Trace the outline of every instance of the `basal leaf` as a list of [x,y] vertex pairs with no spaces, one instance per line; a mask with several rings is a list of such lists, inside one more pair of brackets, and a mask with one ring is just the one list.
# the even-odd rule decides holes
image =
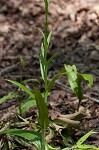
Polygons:
[[18,136],[26,139],[33,142],[34,141],[40,141],[41,139],[41,137],[39,133],[32,131],[28,130],[16,129],[11,129],[7,130],[0,132],[0,134],[10,134]]
[[8,81],[15,85],[19,87],[28,94],[33,98],[34,98],[34,94],[30,91],[32,90],[30,90],[26,87],[20,83],[16,81],[10,80],[6,80]]
[[42,129],[44,129],[48,127],[49,123],[48,113],[48,109],[43,97],[42,96],[42,95],[39,90],[35,87],[34,88],[35,97],[38,109],[39,117],[39,123]]

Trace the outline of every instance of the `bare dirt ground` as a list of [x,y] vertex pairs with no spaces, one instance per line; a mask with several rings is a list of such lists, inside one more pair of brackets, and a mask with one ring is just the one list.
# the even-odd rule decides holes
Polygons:
[[[52,56],[56,52],[61,49],[62,54],[57,57],[52,63],[50,67],[49,78],[59,71],[63,66],[65,64],[75,64],[80,72],[85,73],[91,73],[94,78],[94,86],[89,91],[86,87],[84,88],[85,92],[84,100],[82,102],[82,107],[86,107],[88,115],[87,115],[82,124],[83,128],[81,135],[91,129],[96,129],[94,130],[99,131],[99,4],[98,0],[60,0],[51,0],[49,7],[49,29],[52,30],[53,28],[53,34],[49,50],[48,57]],[[20,56],[24,57],[25,63],[25,67],[23,75],[23,79],[30,78],[40,78],[39,63],[39,54],[42,38],[37,28],[38,27],[43,30],[44,28],[44,7],[43,0],[27,0],[29,1],[19,0],[16,1],[12,0],[0,0],[0,97],[4,96],[15,88],[16,87],[6,82],[5,79],[11,79],[19,81],[21,68],[20,61]],[[52,96],[49,97],[50,109],[54,112],[58,111],[64,114],[74,112],[77,106],[77,99],[72,93],[68,86],[66,79],[63,76],[54,87],[52,91]],[[3,103],[4,104],[0,104],[0,120],[7,120],[12,112],[15,111],[17,104],[17,100],[13,99]],[[99,146],[99,135],[91,137],[90,143],[94,143]],[[67,87],[64,87],[66,83]]]

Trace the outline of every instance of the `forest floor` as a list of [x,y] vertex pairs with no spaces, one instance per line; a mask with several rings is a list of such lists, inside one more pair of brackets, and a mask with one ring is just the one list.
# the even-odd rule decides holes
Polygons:
[[[95,131],[99,131],[99,4],[98,0],[56,0],[51,0],[49,7],[49,30],[53,30],[53,33],[50,46],[49,48],[48,57],[52,56],[54,54],[59,50],[63,51],[55,59],[52,63],[49,69],[49,78],[50,78],[61,69],[66,64],[75,65],[81,73],[91,73],[94,78],[94,85],[91,89],[87,89],[87,86],[84,86],[85,95],[83,100],[81,106],[87,108],[87,115],[82,123],[83,131],[78,134],[81,136],[88,131],[95,128]],[[20,56],[24,57],[25,63],[25,68],[23,72],[23,79],[32,78],[36,78],[40,79],[39,59],[40,45],[41,47],[42,37],[40,33],[37,28],[38,27],[43,30],[44,28],[44,18],[45,20],[44,11],[44,5],[43,0],[27,0],[29,1],[19,0],[15,1],[11,0],[0,0],[0,97],[7,95],[11,91],[16,90],[16,87],[6,82],[5,79],[20,80],[21,65],[20,64]],[[57,112],[65,114],[73,113],[76,110],[78,101],[76,97],[72,93],[68,85],[67,79],[63,76],[55,85],[52,90],[52,95],[49,97],[50,109],[52,111],[52,115]],[[6,121],[10,118],[12,113],[16,111],[16,106],[18,105],[17,100],[14,99],[7,101],[0,105],[0,121]],[[99,146],[99,135],[90,137],[90,143],[94,143],[95,145]]]

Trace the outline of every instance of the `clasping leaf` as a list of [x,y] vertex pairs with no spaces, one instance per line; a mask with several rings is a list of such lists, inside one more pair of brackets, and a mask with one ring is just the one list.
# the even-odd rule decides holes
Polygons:
[[35,87],[34,88],[35,97],[38,109],[39,117],[39,123],[42,129],[44,129],[48,127],[49,123],[48,113],[48,109],[43,97],[39,90]]

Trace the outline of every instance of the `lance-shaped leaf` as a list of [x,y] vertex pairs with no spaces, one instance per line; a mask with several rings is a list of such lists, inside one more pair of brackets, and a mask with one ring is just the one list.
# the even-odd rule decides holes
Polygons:
[[10,130],[5,130],[1,132],[0,133],[1,134],[10,134],[18,136],[26,139],[33,142],[34,141],[40,141],[41,139],[41,137],[39,133],[32,131],[28,130],[16,129],[8,129]]
[[64,74],[64,68],[63,70],[59,72],[59,73],[54,76],[48,84],[47,89],[46,87],[46,91],[50,91],[55,82],[60,76]]
[[[41,47],[39,61],[40,59],[40,69],[42,78],[45,82],[45,74],[46,66],[45,65],[46,63],[45,60],[46,62],[45,58],[46,54],[45,47],[45,43],[48,44],[44,41],[46,41],[45,36],[41,29],[39,28],[38,28],[42,35],[43,39],[43,41]],[[46,44],[46,46],[47,46],[47,45]]]
[[93,130],[90,131],[78,140],[77,144],[76,142],[77,146],[78,146],[82,145],[86,140],[93,132]]
[[59,51],[56,53],[51,57],[49,59],[47,62],[46,66],[49,67],[49,65],[54,58],[61,52]]
[[76,96],[80,99],[78,100],[82,100],[83,94],[82,87],[81,89],[81,84],[82,78],[80,74],[79,75],[76,68],[73,64],[73,66],[68,65],[66,66],[65,64],[65,68],[69,83],[71,87],[71,88]]
[[40,54],[40,67],[42,79],[45,80],[45,68],[46,70],[45,66],[46,68],[45,63],[45,54],[44,50],[44,46],[43,42],[41,47]]
[[39,123],[42,129],[44,129],[48,127],[49,123],[48,113],[48,109],[43,97],[42,96],[42,95],[39,90],[35,87],[34,88],[35,97],[38,109],[39,117]]
[[20,88],[28,94],[33,98],[34,98],[34,95],[31,90],[30,90],[26,87],[20,83],[16,81],[10,80],[6,80],[12,83]]
[[47,43],[49,46],[51,38],[52,34],[52,31],[50,31],[47,38]]

